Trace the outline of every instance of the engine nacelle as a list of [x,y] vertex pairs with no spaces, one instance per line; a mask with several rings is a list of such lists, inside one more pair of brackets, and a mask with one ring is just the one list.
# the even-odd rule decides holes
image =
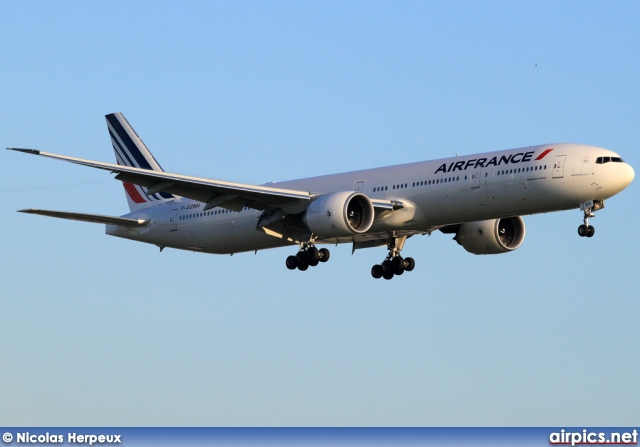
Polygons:
[[455,240],[467,251],[474,254],[497,254],[512,251],[518,248],[524,240],[525,236],[525,224],[520,216],[508,218],[487,220],[467,223],[462,224],[456,235]]
[[374,208],[369,198],[364,194],[357,192],[348,191],[329,194],[321,197],[310,204],[305,213],[303,219],[308,228],[316,235],[322,237],[344,237],[367,232],[370,228],[374,219]]

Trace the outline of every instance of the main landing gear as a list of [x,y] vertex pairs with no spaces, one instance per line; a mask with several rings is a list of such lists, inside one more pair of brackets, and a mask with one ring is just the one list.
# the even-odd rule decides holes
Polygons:
[[307,270],[309,266],[315,267],[321,262],[326,262],[330,259],[330,254],[329,250],[325,248],[317,249],[312,241],[308,242],[300,243],[300,251],[295,255],[288,256],[286,260],[286,265],[288,269],[293,270],[297,268],[301,271]]
[[579,207],[583,210],[584,214],[583,224],[578,227],[578,235],[581,237],[592,237],[595,233],[595,228],[588,223],[589,218],[596,217],[592,212],[605,206],[603,202],[599,207],[597,203],[593,203],[596,201],[590,201],[586,202]]
[[396,275],[401,275],[406,271],[411,271],[415,268],[415,263],[414,259],[410,257],[404,258],[400,257],[400,252],[406,240],[406,236],[398,238],[392,238],[387,244],[389,251],[388,255],[382,263],[373,266],[371,270],[371,275],[376,279],[383,278],[387,280],[391,279]]

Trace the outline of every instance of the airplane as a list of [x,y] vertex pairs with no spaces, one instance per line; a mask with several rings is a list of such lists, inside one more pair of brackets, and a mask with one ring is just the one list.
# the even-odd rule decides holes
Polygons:
[[230,254],[297,245],[297,253],[286,257],[287,269],[303,271],[329,260],[330,251],[316,245],[351,243],[354,250],[383,246],[388,249],[385,259],[371,268],[372,278],[389,280],[415,268],[415,259],[400,255],[408,238],[438,231],[455,235],[453,239],[467,251],[477,255],[508,253],[520,247],[525,237],[525,225],[521,216],[565,210],[578,209],[583,212],[583,222],[578,228],[578,236],[590,238],[596,231],[589,221],[605,204],[605,200],[623,191],[634,180],[635,170],[616,153],[599,147],[566,143],[542,145],[355,171],[294,180],[254,185],[181,175],[165,172],[121,113],[106,114],[107,125],[117,164],[88,160],[31,149],[11,148],[7,149],[73,163],[111,172],[124,186],[130,212],[120,217],[26,208],[19,212],[81,221],[106,224],[106,234],[156,245],[162,251],[165,247],[215,254]]

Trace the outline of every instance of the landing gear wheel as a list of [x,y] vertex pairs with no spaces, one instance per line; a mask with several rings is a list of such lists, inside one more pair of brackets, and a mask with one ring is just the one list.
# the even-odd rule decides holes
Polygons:
[[589,219],[595,217],[594,212],[604,207],[604,202],[602,201],[593,200],[580,204],[580,208],[584,213],[583,224],[578,227],[578,233],[580,237],[593,237],[595,233],[595,228],[589,224]]
[[398,275],[402,275],[404,272],[404,259],[400,256],[399,255],[391,259],[391,261],[392,265],[394,274]]
[[312,246],[306,250],[308,260],[310,265],[313,266],[317,265],[319,261],[319,251],[316,247]]
[[304,271],[308,269],[309,265],[307,254],[305,251],[299,251],[296,256],[298,265],[298,268],[300,271]]
[[306,261],[303,263],[298,264],[298,269],[301,271],[306,271],[308,269],[309,265]]
[[412,271],[415,267],[415,261],[413,258],[409,257],[408,257],[404,259],[405,263],[405,268],[404,266],[405,271]]
[[584,237],[587,236],[588,230],[588,226],[583,224],[578,227],[578,233],[580,237]]
[[321,248],[319,251],[320,259],[321,262],[326,262],[329,260],[330,256],[330,252],[329,250],[325,248]]
[[293,270],[297,268],[298,266],[298,261],[296,256],[290,255],[292,256],[288,256],[286,260],[286,265],[289,270]]
[[383,271],[382,275],[384,279],[389,280],[393,278],[394,274],[392,261],[387,259],[383,262],[381,266]]
[[414,269],[415,265],[414,259],[409,257],[403,258],[400,253],[408,236],[402,236],[398,237],[396,232],[389,232],[390,238],[385,240],[388,249],[388,253],[384,261],[379,265],[373,266],[371,272],[372,276],[377,279],[381,276],[387,280],[391,279],[397,275],[401,275]]

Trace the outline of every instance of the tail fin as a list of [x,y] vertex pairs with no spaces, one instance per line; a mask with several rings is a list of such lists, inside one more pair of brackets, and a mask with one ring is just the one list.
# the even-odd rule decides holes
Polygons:
[[[114,150],[117,163],[124,166],[135,167],[150,170],[163,172],[163,170],[146,146],[121,113],[106,114],[106,119],[109,132]],[[123,182],[124,187],[130,210],[134,211],[145,208],[153,204],[168,200],[175,197],[170,194],[162,192],[152,194],[147,194],[147,188],[127,182]]]

